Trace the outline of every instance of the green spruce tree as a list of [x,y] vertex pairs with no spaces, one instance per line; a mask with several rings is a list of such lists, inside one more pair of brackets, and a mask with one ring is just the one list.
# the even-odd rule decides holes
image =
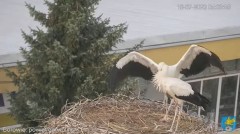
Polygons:
[[126,32],[126,26],[124,23],[117,25],[109,25],[109,19],[104,19],[100,16],[96,16],[94,13],[99,0],[54,0],[53,2],[45,1],[46,6],[48,6],[48,12],[47,14],[37,11],[33,5],[25,4],[30,11],[30,15],[44,27],[43,29],[38,28],[32,29],[30,33],[22,32],[24,38],[30,49],[21,48],[21,52],[26,60],[25,64],[19,64],[18,69],[19,73],[15,74],[9,71],[9,75],[20,89],[10,100],[12,105],[11,112],[16,118],[18,122],[26,127],[39,125],[44,118],[50,113],[54,115],[60,115],[62,106],[68,102],[72,102],[82,97],[94,98],[100,94],[104,94],[108,93],[106,82],[107,76],[113,60],[112,56],[108,56],[109,51],[122,39],[122,35]]

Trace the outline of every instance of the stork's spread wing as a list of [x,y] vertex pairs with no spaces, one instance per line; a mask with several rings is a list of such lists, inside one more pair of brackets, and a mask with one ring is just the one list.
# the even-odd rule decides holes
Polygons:
[[203,70],[211,65],[216,67],[218,68],[225,73],[223,66],[220,59],[217,55],[203,47],[195,45],[191,45],[191,46],[188,50],[179,61],[176,65],[177,69],[179,72],[187,77],[193,75],[197,74],[203,71]]
[[137,52],[131,52],[119,60],[110,73],[109,81],[109,85],[111,89],[115,89],[118,83],[124,79],[129,76],[137,77],[141,77],[147,80],[151,80],[153,76],[158,70],[158,66],[155,62],[143,55]]

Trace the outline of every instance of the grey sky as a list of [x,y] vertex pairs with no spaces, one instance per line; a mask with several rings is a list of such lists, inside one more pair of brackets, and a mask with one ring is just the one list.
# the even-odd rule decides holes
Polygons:
[[[240,0],[164,0],[166,1],[160,0],[102,0],[97,11],[97,15],[103,13],[105,17],[111,17],[111,24],[117,24],[125,21],[129,25],[128,32],[124,37],[125,40],[160,35],[172,34],[177,33],[211,29],[216,29],[226,27],[240,26],[240,19],[239,15],[240,11]],[[27,31],[29,27],[35,27],[37,23],[29,16],[28,11],[24,5],[24,1],[34,4],[38,10],[46,11],[46,7],[42,5],[42,0],[0,0],[0,55],[3,54],[14,53],[19,52],[19,46],[25,47],[27,46],[21,36],[21,29]],[[212,9],[217,6],[230,6],[230,9]],[[208,9],[197,9],[196,6],[201,6]],[[184,6],[184,9],[180,8]]]

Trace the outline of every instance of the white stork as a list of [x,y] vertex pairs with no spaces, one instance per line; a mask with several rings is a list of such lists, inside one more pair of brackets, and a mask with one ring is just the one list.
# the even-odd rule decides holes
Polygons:
[[177,113],[178,113],[178,117],[175,129],[175,133],[177,131],[178,125],[180,118],[181,115],[180,115],[182,111],[183,103],[185,101],[189,102],[198,106],[200,106],[204,108],[205,111],[210,102],[208,99],[192,89],[191,85],[186,82],[185,82],[178,78],[175,78],[163,76],[161,72],[159,72],[154,76],[153,81],[154,85],[156,86],[158,90],[163,92],[168,95],[171,96],[177,105],[175,111],[175,113],[173,121],[170,129],[169,130],[171,133],[173,128]]
[[[220,69],[221,71],[225,72],[223,67],[221,61],[217,55],[203,47],[196,45],[191,45],[189,49],[187,51],[178,62],[174,65],[169,66],[162,62],[158,64],[153,61],[147,57],[137,52],[131,52],[129,53],[118,61],[116,65],[114,66],[110,75],[110,80],[109,84],[111,89],[115,89],[119,81],[120,81],[126,78],[127,76],[140,77],[144,78],[146,80],[153,80],[153,79],[156,74],[161,75],[161,77],[180,78],[184,75],[186,77],[197,74],[203,71],[203,70],[211,65],[216,67]],[[169,107],[166,111],[166,116],[165,114],[164,119],[168,118],[167,117],[167,114],[169,109],[172,104],[173,100],[172,99]]]

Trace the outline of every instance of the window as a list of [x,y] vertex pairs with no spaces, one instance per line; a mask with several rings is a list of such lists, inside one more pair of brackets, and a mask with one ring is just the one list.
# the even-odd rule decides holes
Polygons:
[[219,80],[217,77],[216,79],[204,80],[203,83],[202,95],[209,99],[211,103],[210,104],[209,108],[205,111],[201,110],[201,115],[204,115],[208,117],[208,119],[212,120],[213,121],[215,120],[216,108],[217,98],[218,86]]
[[[234,116],[234,112],[236,112],[237,124],[238,129],[240,126],[240,85],[237,87],[238,75],[230,75],[232,76],[217,77],[209,79],[210,78],[200,80],[195,82],[190,82],[191,85],[195,91],[202,91],[202,95],[209,99],[210,101],[210,105],[207,110],[208,111],[199,110],[200,114],[205,116],[210,120],[214,121],[218,120],[218,123],[221,122],[221,117],[224,116]],[[186,105],[184,106],[188,108],[194,113],[196,113],[196,111],[195,107]],[[221,86],[221,92],[217,92],[219,91],[218,90]],[[217,106],[217,101],[219,101],[219,106]],[[218,113],[219,113],[217,118],[216,113],[216,111]],[[239,69],[240,67],[240,59],[239,61]],[[237,98],[236,98],[236,93],[239,97]],[[236,92],[237,88],[239,92]],[[220,93],[220,96],[216,96],[219,94]],[[236,99],[238,100],[235,104]],[[219,107],[219,109],[215,108]],[[240,80],[239,79],[239,84],[240,82]],[[221,82],[221,83],[218,82],[222,81]]]
[[237,121],[237,126],[239,129],[240,125],[240,83],[239,85],[238,95],[237,106],[237,111],[236,115]]
[[224,116],[233,116],[234,114],[235,104],[236,90],[237,80],[237,76],[232,76],[228,77],[224,77],[222,80],[222,85],[221,94],[219,110],[219,121],[221,121],[221,117]]
[[0,107],[3,107],[4,106],[4,102],[3,95],[4,94],[0,93]]

